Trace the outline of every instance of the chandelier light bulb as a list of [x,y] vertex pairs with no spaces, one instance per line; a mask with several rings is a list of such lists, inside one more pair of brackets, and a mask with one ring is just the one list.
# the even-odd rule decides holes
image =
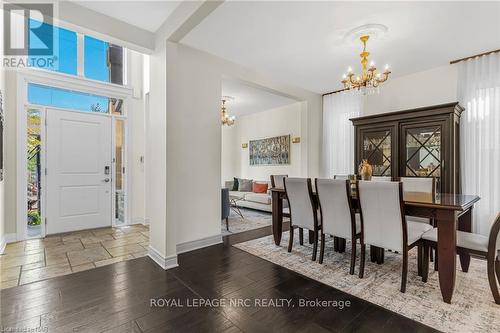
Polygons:
[[375,62],[372,60],[370,63],[370,67],[372,68],[375,67]]
[[348,72],[349,74],[353,72],[351,71],[353,71],[351,67],[349,66],[348,68]]
[[389,70],[389,66],[387,63],[385,66],[385,70]]

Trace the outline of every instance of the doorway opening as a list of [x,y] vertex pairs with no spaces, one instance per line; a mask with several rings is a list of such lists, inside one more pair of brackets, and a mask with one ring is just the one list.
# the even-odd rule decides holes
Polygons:
[[26,168],[24,187],[26,191],[24,195],[23,232],[26,238],[37,238],[52,234],[102,227],[121,226],[126,225],[128,204],[127,199],[127,121],[126,106],[127,96],[114,97],[97,95],[78,90],[69,90],[50,85],[46,85],[30,82],[26,84],[27,92],[25,108],[25,153],[23,157]]

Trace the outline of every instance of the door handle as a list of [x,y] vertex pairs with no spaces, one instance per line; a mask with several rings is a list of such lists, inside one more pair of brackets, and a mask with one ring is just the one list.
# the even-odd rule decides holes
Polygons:
[[110,182],[110,178],[106,178],[105,177],[104,182]]

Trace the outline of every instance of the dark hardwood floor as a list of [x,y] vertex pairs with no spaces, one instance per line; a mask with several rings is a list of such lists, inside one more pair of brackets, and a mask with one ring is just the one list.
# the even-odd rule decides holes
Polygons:
[[[1,326],[4,332],[8,327],[27,328],[41,327],[41,332],[244,332],[426,332],[434,330],[416,322],[244,252],[229,245],[233,242],[259,236],[266,231],[260,229],[243,234],[228,236],[222,244],[179,255],[179,267],[164,271],[147,257],[127,261],[91,270],[11,288],[1,291]],[[193,303],[196,299],[222,299],[227,300],[248,299],[248,307],[229,305],[222,307],[189,307],[187,302]],[[342,309],[331,307],[298,307],[300,301],[316,299],[352,303]],[[270,300],[283,299],[291,301],[290,307],[259,307],[254,304],[256,299]],[[151,298],[175,300],[184,307],[150,307]]]

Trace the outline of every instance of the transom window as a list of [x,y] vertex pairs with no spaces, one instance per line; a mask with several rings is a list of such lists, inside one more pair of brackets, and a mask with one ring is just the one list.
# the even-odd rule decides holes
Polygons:
[[87,112],[108,113],[118,115],[122,114],[123,100],[121,99],[112,98],[75,91],[68,90],[47,86],[29,83],[28,86],[28,101],[30,104],[34,104],[75,110]]
[[[80,75],[90,79],[122,85],[124,84],[124,48],[120,46],[83,34],[83,38],[78,38],[79,33],[63,28],[54,26],[51,30],[49,25],[30,18],[29,23],[30,29],[42,26],[42,30],[53,33],[54,47],[54,56],[50,56],[52,61],[47,61],[39,62],[30,60],[41,57],[35,54],[29,54],[30,62],[36,67],[67,74],[74,75]],[[34,49],[38,47],[41,42],[38,37],[30,31],[28,34],[30,49]],[[83,59],[81,59],[77,49],[83,48]]]

